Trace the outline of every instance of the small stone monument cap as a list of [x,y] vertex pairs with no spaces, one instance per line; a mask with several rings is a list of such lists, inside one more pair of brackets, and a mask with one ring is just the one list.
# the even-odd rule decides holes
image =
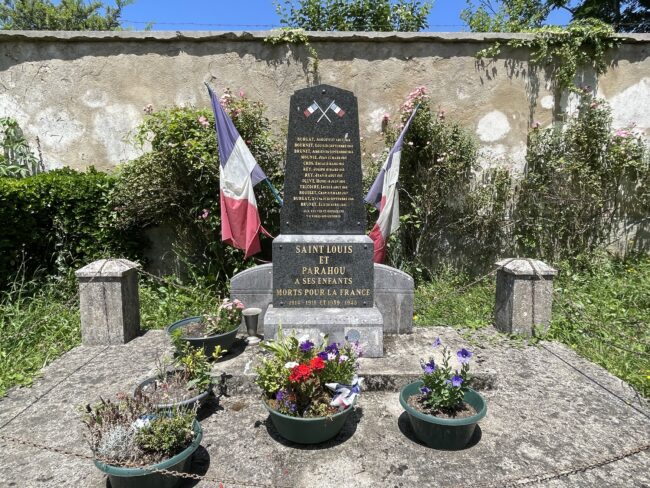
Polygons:
[[555,276],[558,271],[542,261],[534,259],[522,258],[508,258],[499,261],[494,264],[507,273],[518,276]]
[[111,277],[120,278],[130,271],[139,268],[138,264],[125,259],[102,259],[93,262],[81,268],[74,273],[78,279],[87,279],[95,277]]

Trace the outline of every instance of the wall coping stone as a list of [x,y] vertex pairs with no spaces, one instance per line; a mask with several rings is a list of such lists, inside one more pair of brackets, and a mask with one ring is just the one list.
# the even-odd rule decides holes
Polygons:
[[[41,42],[72,42],[147,41],[160,42],[189,41],[201,42],[212,41],[238,41],[243,42],[262,41],[267,37],[278,33],[278,30],[268,31],[40,31],[6,30],[0,32],[0,42],[30,41]],[[483,43],[516,39],[532,39],[535,35],[526,33],[481,33],[459,32],[319,32],[307,31],[308,39],[313,42],[427,42],[450,43],[460,42],[471,43]],[[650,43],[650,34],[620,34],[624,43]]]

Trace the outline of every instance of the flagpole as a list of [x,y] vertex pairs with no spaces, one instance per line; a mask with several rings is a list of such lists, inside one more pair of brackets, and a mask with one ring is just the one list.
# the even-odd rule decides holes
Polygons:
[[265,184],[266,183],[273,194],[276,200],[280,206],[283,206],[283,200],[280,196],[278,191],[275,188],[271,182],[268,177],[264,179]]
[[[266,183],[273,194],[276,200],[280,206],[283,206],[283,201],[279,194],[279,193],[275,188],[267,176],[263,181]],[[208,83],[204,81],[204,84],[208,90],[209,93],[212,93],[211,87]]]

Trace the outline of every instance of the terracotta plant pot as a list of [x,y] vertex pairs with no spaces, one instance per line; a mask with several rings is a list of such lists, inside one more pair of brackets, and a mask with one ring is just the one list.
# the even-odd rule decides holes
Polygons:
[[193,442],[185,449],[171,458],[157,464],[136,468],[131,468],[112,466],[96,460],[94,462],[98,469],[108,475],[109,480],[112,488],[175,488],[183,482],[183,478],[179,477],[160,474],[152,472],[153,470],[162,469],[184,473],[189,472],[191,465],[192,456],[199,446],[202,439],[202,429],[198,421],[194,420],[193,428],[195,435]]
[[[211,357],[217,345],[221,346],[221,349],[230,350],[238,332],[238,327],[233,330],[222,334],[205,337],[188,337],[183,334],[182,339],[188,342],[192,346],[198,348],[203,348],[206,356]],[[181,329],[201,320],[201,317],[197,316],[183,319],[172,324],[167,329],[167,334],[171,337],[172,332],[177,329]]]
[[466,392],[463,400],[476,410],[476,414],[466,418],[451,419],[437,417],[419,412],[408,404],[409,396],[420,394],[420,389],[423,385],[423,381],[416,381],[405,386],[400,393],[400,403],[407,413],[413,430],[417,438],[432,448],[448,450],[458,450],[467,446],[473,435],[477,424],[487,413],[487,406],[485,401],[479,393],[471,389]]

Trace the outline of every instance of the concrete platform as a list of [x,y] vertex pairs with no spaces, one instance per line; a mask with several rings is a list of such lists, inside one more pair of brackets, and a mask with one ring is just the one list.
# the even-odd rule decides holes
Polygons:
[[[477,376],[485,378],[483,393],[488,401],[488,413],[472,446],[457,452],[433,451],[414,440],[394,391],[418,372],[419,358],[428,356],[432,339],[438,335],[455,348],[469,343],[450,328],[426,328],[387,344],[385,358],[363,360],[361,373],[376,379],[374,390],[365,392],[353,417],[335,439],[321,446],[307,447],[287,443],[277,436],[249,380],[255,363],[261,357],[256,348],[232,350],[234,357],[216,364],[215,370],[229,372],[229,395],[202,412],[205,437],[194,461],[195,472],[224,481],[226,486],[263,486],[296,487],[328,486],[447,487],[470,486],[609,487],[650,487],[650,455],[646,451],[566,476],[553,475],[600,462],[650,443],[650,408],[631,388],[599,367],[580,358],[564,346],[552,342],[528,347],[507,340],[489,330],[471,337],[469,347],[475,354]],[[123,346],[77,347],[49,366],[31,388],[12,389],[0,402],[0,435],[10,436],[88,456],[89,452],[78,417],[78,406],[127,390],[154,368],[157,355],[169,347],[163,332],[155,330]],[[0,440],[0,487],[106,487],[106,481],[90,460]],[[215,481],[186,481],[184,486],[216,487]]]

